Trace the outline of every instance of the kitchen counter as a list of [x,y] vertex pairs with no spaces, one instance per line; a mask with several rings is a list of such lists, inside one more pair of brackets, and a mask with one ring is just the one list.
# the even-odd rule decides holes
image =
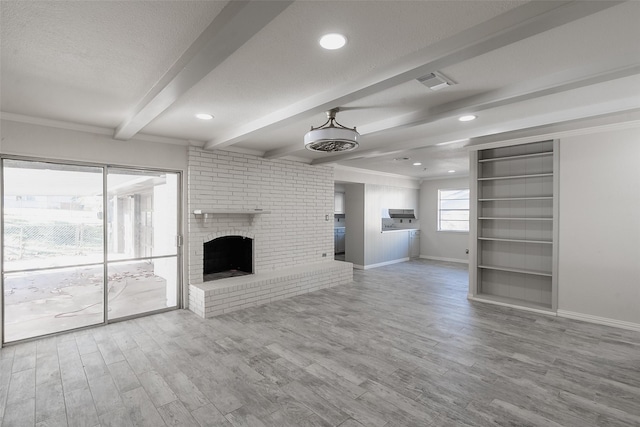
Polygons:
[[388,229],[384,229],[380,231],[383,233],[399,232],[406,231],[417,231],[420,229],[412,228],[402,229],[394,228],[390,228]]

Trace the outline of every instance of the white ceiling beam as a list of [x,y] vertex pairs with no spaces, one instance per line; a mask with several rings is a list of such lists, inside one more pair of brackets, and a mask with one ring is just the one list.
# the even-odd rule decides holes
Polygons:
[[234,1],[229,2],[210,24],[163,76],[147,93],[135,108],[131,115],[118,126],[114,134],[115,139],[126,140],[131,138],[170,106],[181,96],[194,86],[290,5],[292,1]]
[[530,81],[441,105],[433,108],[396,117],[359,127],[361,134],[371,136],[434,122],[446,118],[475,113],[502,106],[530,100],[567,91],[640,74],[640,64],[633,64],[614,69],[605,70],[600,66],[588,71],[594,73],[588,74],[573,69],[551,76],[546,76],[539,80]]
[[[570,70],[550,77],[546,76],[540,80],[532,81],[470,97],[429,109],[394,117],[374,123],[357,127],[365,143],[367,137],[401,129],[432,123],[436,121],[469,113],[476,113],[493,108],[563,92],[617,79],[640,74],[640,64],[634,64],[611,70],[605,70],[600,66],[587,70]],[[397,143],[387,149],[376,149],[372,151],[359,150],[314,160],[313,164],[329,163],[361,157],[373,157],[386,154],[403,149],[414,148],[421,141],[412,141],[410,146],[403,148]],[[302,149],[302,144],[295,144],[266,152],[263,158],[279,158],[284,157]]]
[[[503,140],[517,138],[513,135],[536,135],[533,139],[543,139],[547,137],[545,129],[563,129],[567,128],[578,129],[586,123],[592,123],[595,128],[598,123],[602,123],[620,126],[620,121],[629,118],[637,121],[640,116],[640,108],[622,110],[618,110],[612,105],[611,111],[593,116],[585,116],[582,108],[574,111],[565,112],[563,117],[559,120],[556,113],[542,115],[536,118],[536,123],[532,124],[528,118],[501,123],[499,128],[494,125],[483,126],[478,128],[457,130],[449,133],[432,136],[420,140],[418,144],[409,144],[403,149],[396,149],[396,147],[389,151],[382,149],[374,149],[361,152],[358,156],[354,153],[351,157],[338,159],[334,156],[311,162],[312,165],[337,163],[338,161],[353,160],[361,158],[369,158],[402,153],[415,149],[420,150],[428,148],[445,148],[439,146],[463,140],[476,141],[488,140],[486,141]],[[339,163],[344,166],[349,164]]]
[[[624,68],[597,73],[596,75],[579,77],[565,82],[547,86],[537,90],[530,90],[524,93],[518,92],[516,88],[508,88],[472,97],[443,105],[435,109],[405,115],[388,119],[381,124],[377,124],[361,132],[365,141],[367,136],[385,133],[389,131],[418,126],[470,112],[476,113],[481,111],[555,94],[590,86],[599,83],[640,74],[640,65],[633,65]],[[414,149],[424,147],[424,140],[419,139],[396,143],[386,148],[379,147],[368,150],[359,150],[313,160],[311,164],[333,163],[363,157],[375,157],[389,154],[401,150]],[[601,115],[602,111],[596,110],[602,106],[594,106],[594,111],[588,111],[591,106],[585,106],[582,113],[586,116]],[[531,127],[525,123],[521,123],[522,127]],[[620,108],[625,107],[621,103]]]
[[205,145],[205,149],[223,148],[246,139],[259,132],[290,124],[311,114],[317,114],[335,107],[343,105],[414,79],[429,73],[461,62],[595,13],[622,2],[618,1],[606,2],[559,1],[551,2],[538,2],[534,1],[518,7],[449,38],[445,39],[423,49],[362,79],[346,83],[277,111],[209,141]]

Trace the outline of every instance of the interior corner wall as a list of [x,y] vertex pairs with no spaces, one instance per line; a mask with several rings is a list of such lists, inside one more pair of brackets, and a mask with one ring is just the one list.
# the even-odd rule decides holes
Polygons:
[[559,257],[558,286],[558,314],[603,323],[621,322],[623,326],[640,325],[640,127],[629,129],[601,132],[564,138],[560,139],[559,194]]
[[465,252],[469,246],[469,233],[465,232],[449,232],[437,231],[438,205],[438,190],[443,189],[456,189],[469,188],[469,177],[448,179],[427,180],[422,183],[420,190],[420,223],[421,227],[420,234],[420,254],[421,258],[468,263],[468,256]]

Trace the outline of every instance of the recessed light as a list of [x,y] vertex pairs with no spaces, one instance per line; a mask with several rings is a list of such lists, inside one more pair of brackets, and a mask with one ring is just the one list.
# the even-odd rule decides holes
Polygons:
[[463,122],[475,120],[478,117],[474,115],[465,115],[460,117],[459,118],[458,120]]
[[334,50],[342,48],[346,43],[346,38],[344,35],[336,33],[329,33],[322,36],[319,42],[321,46],[325,49],[330,50]]
[[423,164],[420,162],[415,162],[414,161],[413,166],[420,166]]
[[448,170],[448,173],[454,173],[457,171],[453,170]]
[[196,114],[195,117],[201,120],[209,120],[213,119],[213,115],[205,113],[198,113],[200,114]]

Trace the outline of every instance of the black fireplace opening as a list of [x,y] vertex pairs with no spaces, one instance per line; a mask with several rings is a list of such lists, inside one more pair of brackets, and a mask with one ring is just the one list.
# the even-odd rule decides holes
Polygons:
[[253,274],[253,239],[241,236],[224,236],[204,243],[203,281],[208,281],[231,277]]

